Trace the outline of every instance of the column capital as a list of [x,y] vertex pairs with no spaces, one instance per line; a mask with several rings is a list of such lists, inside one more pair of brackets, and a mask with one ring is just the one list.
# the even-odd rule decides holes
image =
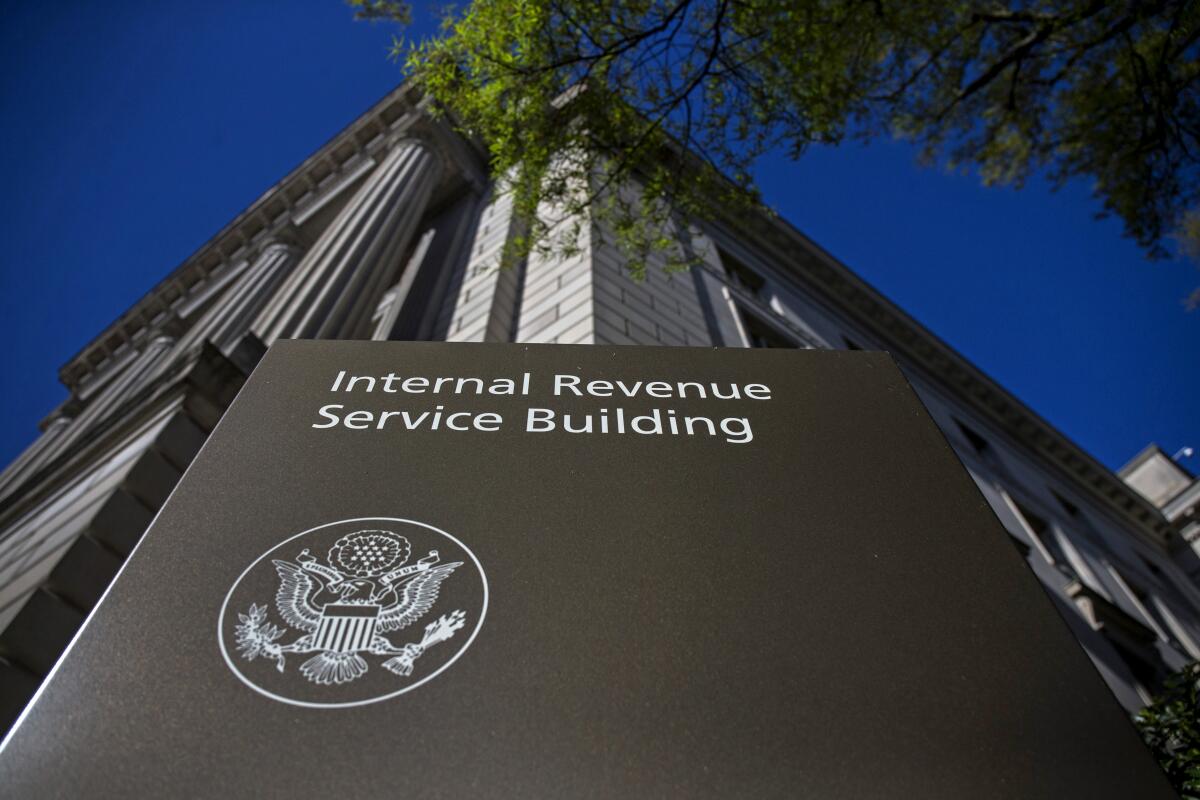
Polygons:
[[332,338],[355,335],[363,326],[366,309],[375,305],[386,281],[393,274],[445,173],[445,161],[429,138],[412,134],[410,126],[376,157],[377,164],[301,259],[273,300],[259,316],[251,328],[265,344],[280,338]]
[[288,238],[276,238],[268,241],[262,246],[256,256],[255,260],[267,257],[277,256],[297,256],[302,253],[302,246]]
[[46,418],[39,422],[38,427],[41,432],[46,433],[50,433],[59,431],[65,428],[73,421],[79,410],[79,405],[77,400],[68,407],[61,407],[53,412]]
[[147,342],[143,349],[144,352],[154,348],[165,348],[173,346],[177,342],[177,337],[166,334],[161,334],[154,337]]
[[487,164],[477,149],[470,146],[462,136],[451,128],[444,118],[434,117],[427,108],[422,108],[419,116],[403,130],[397,133],[396,145],[405,140],[414,140],[434,154],[441,169],[441,175],[447,177],[458,177],[479,193],[487,188]]

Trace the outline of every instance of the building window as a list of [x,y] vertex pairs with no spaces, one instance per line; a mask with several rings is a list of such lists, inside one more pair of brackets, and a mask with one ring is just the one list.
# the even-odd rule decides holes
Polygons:
[[1115,567],[1109,565],[1109,570],[1122,588],[1126,591],[1128,596],[1143,618],[1161,640],[1171,641],[1166,631],[1166,620],[1156,613],[1157,609],[1156,604],[1150,595],[1140,586],[1130,579],[1126,578],[1117,571]]
[[1139,555],[1138,558],[1150,573],[1160,580],[1164,578],[1164,574],[1160,567],[1147,559]]
[[990,452],[990,444],[983,436],[961,421],[956,418],[954,420],[956,424],[963,436],[976,452],[981,455]]
[[1070,517],[1077,518],[1081,516],[1079,508],[1069,501],[1064,498],[1051,488],[1051,493],[1067,513]]
[[1032,537],[1040,544],[1043,551],[1049,554],[1050,563],[1072,578],[1076,577],[1070,570],[1068,558],[1062,549],[1055,535],[1047,521],[1014,499],[1013,506],[1017,511]]
[[759,274],[734,257],[719,248],[718,252],[721,263],[731,283],[754,297],[759,298],[766,284],[765,279]]
[[1032,550],[1031,546],[1017,537],[1017,536],[1010,531],[1007,531],[1009,540],[1015,547],[1024,559],[1028,560]]
[[1147,700],[1162,690],[1164,676],[1162,667],[1154,663],[1120,641],[1114,636],[1106,635],[1107,639],[1127,667],[1142,691],[1138,692]]
[[782,334],[755,315],[747,312],[743,309],[739,308],[743,320],[745,331],[751,347],[760,348],[796,348],[800,346]]

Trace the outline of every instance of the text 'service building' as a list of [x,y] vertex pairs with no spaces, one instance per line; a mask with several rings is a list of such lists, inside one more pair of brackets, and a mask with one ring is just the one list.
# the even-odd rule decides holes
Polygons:
[[[517,268],[496,270],[499,252],[515,231],[506,197],[498,193],[480,149],[428,114],[420,94],[401,86],[261,196],[59,370],[71,397],[45,418],[40,435],[0,476],[0,719],[6,729],[32,696],[98,600],[268,345],[281,338],[867,349],[891,351],[1039,580],[1125,709],[1143,706],[1167,674],[1200,656],[1200,591],[1188,576],[1196,574],[1196,555],[1179,532],[1191,519],[1172,519],[791,226],[765,216],[676,229],[678,239],[705,263],[686,272],[666,272],[652,264],[643,283],[628,278],[611,236],[594,224],[584,230],[579,254],[561,261],[532,256]],[[671,416],[666,398],[657,426],[687,425],[734,442],[754,434],[733,417],[687,422]],[[357,393],[436,377],[397,375],[344,376],[345,410]],[[614,395],[612,415],[567,421],[547,414],[529,424],[616,427],[621,387],[606,386]],[[343,425],[343,410],[332,399],[323,420]],[[671,392],[729,392],[732,388],[672,386]],[[888,452],[863,452],[863,459],[887,459]],[[562,391],[592,391],[582,383]]]

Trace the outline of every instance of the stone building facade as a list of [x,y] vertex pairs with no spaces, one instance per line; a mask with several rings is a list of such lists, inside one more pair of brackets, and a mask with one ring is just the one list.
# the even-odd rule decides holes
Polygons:
[[62,367],[59,374],[71,396],[44,420],[40,437],[0,475],[0,722],[6,728],[31,697],[99,599],[263,352],[279,337],[548,342],[576,344],[881,349],[892,352],[1053,602],[1125,708],[1138,709],[1168,672],[1200,656],[1200,591],[1192,581],[1196,555],[1161,511],[795,229],[774,218],[737,219],[674,231],[680,242],[704,262],[686,273],[650,268],[643,283],[629,279],[611,237],[596,226],[586,227],[578,256],[556,260],[532,257],[520,267],[497,271],[497,254],[515,228],[507,198],[496,192],[480,149],[428,114],[424,98],[402,85],[265,193]]
[[[1170,456],[1156,445],[1150,444],[1116,472],[1123,480],[1156,507],[1173,527],[1186,546],[1190,548],[1194,557],[1180,560],[1194,584],[1200,585],[1200,477],[1195,476],[1174,457]],[[1184,447],[1175,455],[1187,458],[1195,456],[1194,448]]]

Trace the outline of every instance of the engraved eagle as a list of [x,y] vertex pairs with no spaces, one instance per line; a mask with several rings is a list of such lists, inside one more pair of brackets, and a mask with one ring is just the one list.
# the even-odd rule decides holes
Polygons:
[[368,665],[361,653],[390,656],[381,666],[397,675],[410,676],[416,659],[430,647],[449,638],[464,625],[465,613],[459,609],[427,625],[422,641],[397,647],[383,635],[404,629],[426,615],[437,602],[441,585],[463,562],[440,563],[436,549],[413,565],[405,566],[410,550],[407,539],[390,531],[357,531],[340,538],[330,550],[327,561],[322,561],[305,548],[294,561],[272,560],[280,582],[275,598],[276,609],[285,623],[303,634],[288,646],[274,643],[284,631],[266,621],[266,608],[254,605],[237,626],[238,645],[243,657],[252,660],[260,655],[273,659],[282,673],[286,653],[315,653],[300,666],[300,672],[309,680],[322,685],[349,683],[367,673]]
[[[464,562],[451,562],[418,573],[407,579],[397,588],[389,588],[386,595],[396,598],[389,604],[381,607],[376,628],[383,633],[402,629],[413,623],[430,610],[438,598],[441,583]],[[287,623],[298,630],[315,631],[319,626],[325,604],[315,605],[312,598],[323,590],[311,573],[288,561],[273,560],[281,582],[275,598],[278,611]],[[340,594],[340,599],[351,604],[358,604],[363,597],[370,598],[374,588],[370,580],[358,578],[344,581],[345,591]]]

